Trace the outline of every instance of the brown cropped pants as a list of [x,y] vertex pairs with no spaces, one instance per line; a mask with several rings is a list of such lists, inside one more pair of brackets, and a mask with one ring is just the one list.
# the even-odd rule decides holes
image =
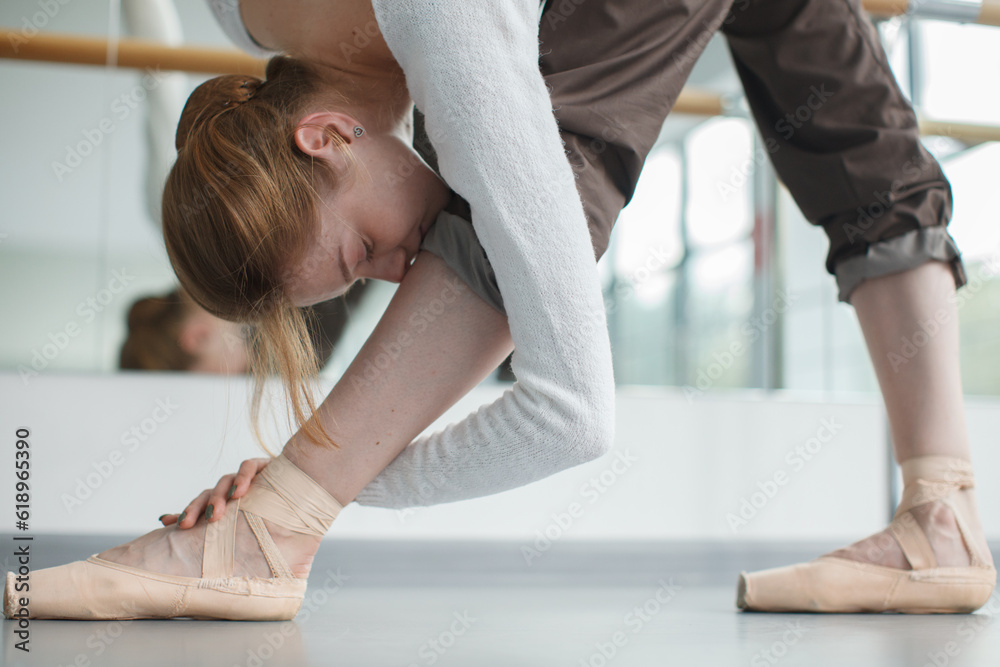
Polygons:
[[[852,290],[865,279],[910,269],[934,258],[949,262],[958,289],[967,282],[960,253],[946,229],[952,210],[951,188],[938,163],[920,144],[915,115],[893,77],[873,26],[857,0],[547,0],[540,20],[540,63],[587,216],[597,259],[606,251],[612,226],[634,191],[642,165],[697,58],[715,31],[722,30],[769,158],[809,223],[821,226],[830,240],[825,269],[837,279],[840,301],[848,302]],[[426,236],[422,247],[443,258],[474,291],[503,313],[503,303],[488,260],[473,231],[467,204],[456,196]],[[414,146],[434,165],[433,150],[420,132]]]

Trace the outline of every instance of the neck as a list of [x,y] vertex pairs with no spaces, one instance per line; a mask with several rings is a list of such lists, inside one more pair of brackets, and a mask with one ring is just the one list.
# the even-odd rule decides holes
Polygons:
[[382,68],[356,68],[346,69],[329,63],[313,61],[323,74],[325,80],[337,94],[338,101],[345,111],[355,116],[368,130],[381,133],[402,133],[406,137],[410,131],[410,124],[413,105],[405,85],[405,78],[398,66],[390,69]]

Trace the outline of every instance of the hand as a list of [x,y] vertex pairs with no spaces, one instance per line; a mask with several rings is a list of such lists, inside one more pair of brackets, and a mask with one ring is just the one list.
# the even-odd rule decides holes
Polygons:
[[[211,505],[213,509],[211,515],[206,519],[210,522],[219,521],[225,514],[227,500],[241,497],[248,491],[253,480],[271,461],[270,457],[248,459],[243,462],[236,474],[228,474],[221,477],[216,487],[205,490],[190,503],[181,514],[165,514],[158,518],[166,526],[177,523],[178,528],[184,529],[193,527],[203,512]],[[177,520],[183,516],[182,522]]]

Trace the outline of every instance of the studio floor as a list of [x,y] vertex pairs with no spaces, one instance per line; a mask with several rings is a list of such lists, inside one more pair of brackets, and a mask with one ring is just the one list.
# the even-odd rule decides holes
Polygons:
[[[63,666],[210,665],[214,666],[395,665],[551,666],[772,665],[984,666],[1000,664],[1000,594],[995,593],[985,607],[972,615],[767,614],[740,612],[735,606],[737,572],[805,560],[838,545],[560,543],[527,562],[521,545],[502,543],[327,540],[314,562],[309,589],[297,619],[286,623],[209,622],[180,619],[165,621],[31,621],[29,654],[15,649],[14,622],[4,621],[2,665]],[[130,538],[106,537],[46,537],[36,546],[44,567],[80,558]]]

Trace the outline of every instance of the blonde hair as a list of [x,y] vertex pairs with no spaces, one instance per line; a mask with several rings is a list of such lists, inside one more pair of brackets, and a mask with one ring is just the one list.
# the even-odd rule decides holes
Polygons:
[[[254,435],[260,445],[270,453],[261,436],[259,422],[264,383],[268,374],[280,374],[289,404],[289,416],[306,437],[319,445],[338,447],[317,419],[309,419],[317,409],[308,383],[318,375],[318,365],[307,328],[306,314],[291,302],[281,282],[290,261],[304,251],[318,223],[319,189],[333,189],[342,177],[326,163],[300,151],[293,136],[301,116],[325,93],[326,83],[309,63],[286,56],[276,56],[268,62],[264,81],[255,77],[231,75],[217,77],[198,86],[187,100],[175,135],[178,155],[165,184],[162,215],[167,254],[184,290],[205,310],[223,319],[254,325],[248,347],[254,385],[250,412]],[[330,129],[329,136],[347,149],[344,139]]]

